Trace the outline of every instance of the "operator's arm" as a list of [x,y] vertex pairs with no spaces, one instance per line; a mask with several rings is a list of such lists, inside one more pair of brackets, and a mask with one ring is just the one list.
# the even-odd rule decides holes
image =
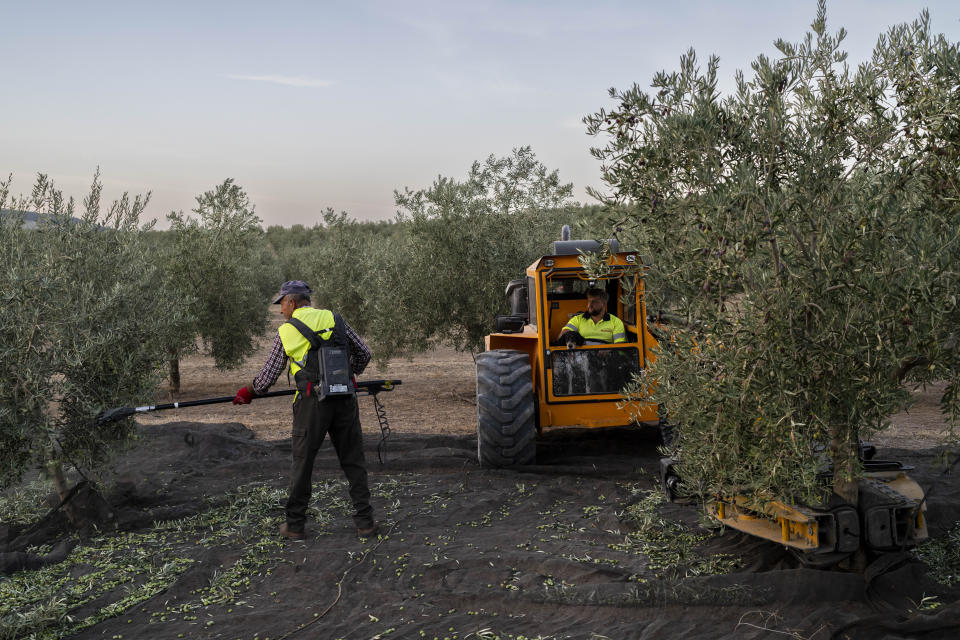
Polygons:
[[561,337],[565,334],[569,332],[575,332],[579,333],[580,322],[584,316],[580,313],[577,313],[569,319],[568,323],[564,326],[559,335]]
[[581,335],[580,328],[583,318],[583,314],[575,314],[563,328],[558,336],[557,343],[566,345],[568,349],[583,345],[585,341]]
[[611,319],[614,321],[613,334],[613,343],[621,343],[626,342],[626,330],[624,324],[618,317],[611,315]]
[[348,323],[344,319],[343,326],[349,343],[350,357],[354,374],[359,375],[363,372],[370,360],[372,355],[370,349]]
[[277,334],[271,350],[265,363],[255,378],[251,387],[254,393],[258,395],[265,393],[277,380],[280,374],[286,366],[287,362],[287,356],[284,350],[279,334]]

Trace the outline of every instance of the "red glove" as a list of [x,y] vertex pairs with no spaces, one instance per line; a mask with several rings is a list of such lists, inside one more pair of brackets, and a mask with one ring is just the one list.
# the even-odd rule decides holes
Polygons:
[[236,405],[241,404],[249,404],[254,396],[253,392],[248,387],[244,387],[239,390],[236,395],[232,403]]

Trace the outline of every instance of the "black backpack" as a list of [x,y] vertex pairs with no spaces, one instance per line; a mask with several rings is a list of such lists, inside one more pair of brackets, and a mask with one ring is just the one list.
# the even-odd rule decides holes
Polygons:
[[342,319],[338,314],[334,314],[335,323],[332,329],[333,333],[329,340],[324,340],[304,323],[298,319],[292,317],[288,322],[302,334],[310,344],[310,348],[303,360],[295,362],[302,368],[293,376],[298,390],[307,397],[315,393],[318,400],[322,401],[328,397],[339,397],[353,395],[355,391],[347,341]]

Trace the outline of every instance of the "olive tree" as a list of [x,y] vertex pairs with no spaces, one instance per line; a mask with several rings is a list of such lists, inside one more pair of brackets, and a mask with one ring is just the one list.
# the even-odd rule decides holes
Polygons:
[[880,37],[871,58],[853,70],[840,46],[845,32],[829,33],[822,1],[811,31],[801,43],[775,42],[780,56],[756,58],[749,74],[737,73],[734,92],[723,96],[717,89],[719,62],[712,57],[703,69],[692,50],[682,57],[678,71],[657,73],[650,93],[637,86],[610,94],[617,106],[586,118],[589,132],[607,137],[605,145],[595,149],[610,193],[599,194],[614,212],[619,236],[639,247],[646,260],[648,305],[661,306],[657,291],[671,290],[673,310],[687,320],[676,325],[638,391],[649,392],[682,427],[675,446],[682,450],[681,470],[689,485],[710,494],[742,490],[817,503],[826,498],[817,476],[832,464],[832,490],[848,503],[857,502],[858,440],[887,426],[890,415],[910,405],[904,380],[947,379],[944,408],[957,420],[957,345],[960,238],[958,163],[960,152],[960,58],[957,45],[930,33],[927,14]]
[[[0,184],[0,207],[9,207],[13,212],[0,221],[0,380],[0,484],[7,485],[18,480],[24,471],[39,464],[48,465],[62,498],[67,492],[64,468],[70,464],[93,467],[103,462],[120,442],[131,434],[134,424],[131,419],[98,425],[95,416],[106,408],[141,403],[152,398],[165,357],[165,341],[178,323],[176,308],[166,296],[158,267],[149,261],[144,230],[138,222],[150,196],[122,197],[102,212],[99,174],[79,209],[41,173],[30,196],[11,198],[9,178]],[[37,229],[26,227],[19,212],[40,212]]]
[[408,223],[396,223],[390,232],[368,236],[357,264],[357,285],[363,293],[363,303],[357,314],[351,315],[349,320],[352,324],[359,318],[358,329],[367,341],[378,364],[383,365],[389,360],[404,353],[421,352],[429,348],[431,336],[419,325],[421,314],[433,302],[427,286],[414,265],[420,250],[415,247]]
[[368,317],[366,306],[368,299],[374,293],[366,286],[370,270],[375,259],[373,239],[378,235],[377,225],[360,222],[350,218],[346,212],[337,213],[329,208],[321,213],[321,221],[312,230],[312,241],[308,246],[297,250],[293,256],[300,269],[291,278],[305,279],[314,291],[313,299],[315,304],[341,313],[350,325],[360,333],[365,333]]
[[197,197],[193,218],[177,211],[168,215],[172,240],[162,254],[168,292],[178,299],[187,319],[169,345],[171,390],[180,391],[179,358],[200,348],[215,361],[217,368],[224,369],[239,366],[255,349],[255,337],[265,332],[268,316],[268,297],[278,286],[279,271],[267,247],[264,234],[247,194],[229,178],[215,188]]
[[428,189],[395,191],[399,222],[407,223],[411,252],[406,292],[413,306],[404,310],[404,338],[410,346],[422,348],[432,339],[445,341],[462,350],[482,350],[483,338],[492,329],[492,316],[502,311],[505,303],[503,292],[508,281],[519,276],[531,260],[545,251],[547,237],[557,237],[566,212],[560,208],[571,204],[572,184],[561,184],[556,170],[550,171],[538,161],[529,147],[522,147],[503,158],[489,157],[483,162],[473,162],[465,181],[439,176]]

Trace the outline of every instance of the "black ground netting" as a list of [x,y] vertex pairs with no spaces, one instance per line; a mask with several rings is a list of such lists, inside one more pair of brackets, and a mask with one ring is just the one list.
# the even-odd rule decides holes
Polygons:
[[[295,544],[277,539],[290,456],[290,442],[259,442],[241,425],[178,422],[142,428],[139,443],[117,460],[114,476],[102,486],[112,516],[104,521],[107,533],[53,545],[43,554],[27,554],[24,539],[39,544],[65,523],[55,517],[38,529],[8,528],[4,559],[32,568],[118,543],[152,545],[159,565],[180,567],[158,592],[104,620],[94,620],[98,608],[136,592],[133,586],[151,582],[142,574],[72,611],[74,619],[93,621],[72,634],[77,637],[205,637],[418,638],[549,637],[560,638],[844,638],[960,638],[960,615],[956,590],[935,583],[909,553],[880,556],[862,573],[805,569],[782,547],[729,530],[719,535],[700,528],[695,507],[663,504],[647,514],[656,521],[649,529],[625,519],[629,510],[648,502],[656,489],[656,433],[640,430],[554,432],[538,445],[538,464],[520,470],[479,470],[473,437],[393,435],[383,467],[376,463],[376,437],[366,443],[375,506],[387,537],[364,543],[354,537],[342,476],[328,443],[319,454],[307,541]],[[930,499],[930,530],[944,533],[957,518],[958,481],[930,470],[936,452],[884,452],[918,466],[914,478],[937,485]],[[673,549],[687,534],[697,541],[695,550]],[[733,573],[710,575],[719,568]],[[68,570],[80,574],[83,564]]]

